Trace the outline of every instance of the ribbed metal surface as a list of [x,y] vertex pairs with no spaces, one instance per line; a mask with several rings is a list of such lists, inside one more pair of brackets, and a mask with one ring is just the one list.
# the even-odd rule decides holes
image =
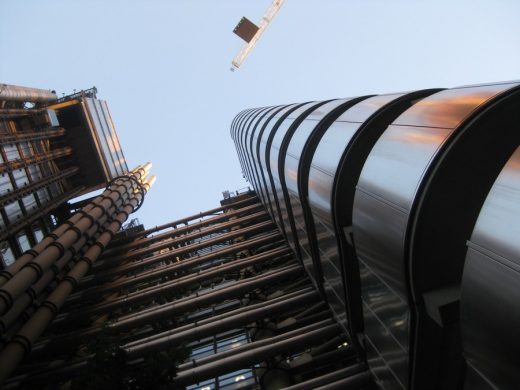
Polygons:
[[13,85],[4,84],[0,84],[0,101],[28,102],[42,103],[46,103],[51,102],[57,100],[57,96],[55,92],[43,89],[31,88]]
[[[244,111],[240,117],[250,118],[244,127],[239,120],[234,122],[232,131],[246,175],[268,209],[290,243],[316,285],[324,291],[337,319],[353,334],[363,334],[367,362],[383,388],[448,388],[464,380],[462,342],[458,334],[458,299],[465,260],[466,244],[486,196],[504,164],[520,141],[520,134],[516,131],[520,118],[514,107],[520,101],[517,81],[439,90],[435,89],[362,98],[329,121],[309,115],[296,125],[298,114],[308,106],[287,106],[269,120],[259,136],[249,130],[266,121],[254,110]],[[496,234],[508,237],[510,233],[497,229]],[[502,299],[515,294],[504,292]]]

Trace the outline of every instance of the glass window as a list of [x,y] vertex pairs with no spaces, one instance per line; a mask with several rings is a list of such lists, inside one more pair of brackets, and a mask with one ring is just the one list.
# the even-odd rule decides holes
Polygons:
[[2,260],[5,266],[8,266],[14,263],[15,260],[14,255],[7,241],[5,241],[0,243],[0,254],[2,258]]
[[0,175],[0,195],[3,195],[13,190],[13,186],[12,185],[8,174],[5,173]]
[[50,198],[48,193],[46,189],[41,189],[37,191],[37,193],[38,197],[41,203],[44,204],[48,202]]
[[31,149],[28,143],[27,142],[23,142],[19,144],[19,146],[21,150],[22,154],[24,157],[31,156],[32,154]]
[[27,237],[24,233],[22,233],[17,236],[17,238],[18,242],[22,251],[23,252],[28,250],[31,249],[31,246]]
[[20,158],[20,156],[17,149],[15,145],[5,145],[4,148],[5,153],[8,160],[8,161],[15,160]]
[[31,194],[27,196],[25,196],[22,200],[27,212],[28,211],[29,212],[36,209],[37,207],[36,201],[34,196],[35,195]]
[[17,169],[13,171],[13,175],[15,179],[17,187],[21,188],[22,187],[27,185],[28,183],[28,178],[26,174],[25,169]]
[[28,168],[31,178],[33,181],[37,181],[41,179],[42,177],[41,171],[38,165],[30,165]]
[[119,141],[118,137],[116,132],[109,112],[108,107],[105,101],[98,101],[100,104],[102,112],[104,119],[104,123],[107,127],[108,142],[111,147],[112,154],[112,160],[115,166],[116,171],[120,174],[128,171],[126,164]]
[[57,196],[63,193],[63,192],[59,183],[54,183],[49,186],[52,196]]
[[22,215],[22,212],[18,202],[14,202],[5,206],[5,210],[10,222],[12,223],[17,221]]
[[40,242],[44,237],[44,235],[42,231],[39,227],[35,226],[37,227],[33,227],[33,231],[37,242]]

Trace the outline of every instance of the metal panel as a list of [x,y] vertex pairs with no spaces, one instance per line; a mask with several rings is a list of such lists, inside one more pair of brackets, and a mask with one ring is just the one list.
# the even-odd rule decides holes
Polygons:
[[520,328],[520,245],[519,241],[520,229],[520,148],[518,148],[505,166],[492,188],[481,211],[470,241],[465,263],[462,283],[461,306],[461,329],[465,355],[471,367],[498,388],[513,388],[520,383],[520,373],[518,369],[520,365],[520,339],[516,334]]
[[269,168],[273,181],[273,185],[278,202],[289,244],[295,250],[299,257],[302,257],[299,253],[298,241],[296,229],[294,224],[292,210],[287,209],[287,201],[284,192],[286,192],[283,174],[279,169],[283,169],[287,144],[300,123],[317,107],[326,103],[324,102],[312,102],[303,105],[291,112],[285,120],[280,125],[277,130],[272,142],[270,155]]
[[266,110],[266,108],[260,108],[252,111],[241,125],[241,132],[240,130],[238,141],[241,152],[243,156],[243,159],[245,171],[244,173],[249,183],[253,184],[252,172],[246,148],[246,140],[250,131],[251,126],[256,122],[256,118]]
[[282,231],[285,236],[287,236],[284,225],[283,223],[278,199],[275,194],[276,191],[273,184],[269,164],[271,149],[271,143],[279,127],[290,113],[305,103],[300,104],[295,104],[287,106],[276,114],[274,118],[269,123],[260,140],[259,158],[265,182],[266,191],[271,202],[273,213],[272,217]]
[[280,106],[269,107],[269,108],[259,116],[246,140],[246,152],[250,161],[252,171],[255,183],[255,188],[259,197],[265,205],[266,200],[266,196],[264,194],[264,190],[261,184],[261,176],[259,170],[260,169],[256,158],[256,143],[258,140],[258,134],[270,116],[280,109]]
[[[259,130],[256,131],[252,140],[253,159],[257,168],[256,170],[259,175],[259,185],[262,190],[263,202],[271,216],[275,215],[269,192],[266,183],[266,177],[264,171],[264,167],[261,156],[263,155],[264,163],[265,165],[265,147],[262,148],[262,141],[264,134],[268,133],[273,125],[273,122],[277,120],[279,113],[285,110],[289,106],[279,106],[268,116],[263,118],[261,123],[259,123]],[[260,151],[263,150],[263,153]]]
[[[500,156],[502,146],[508,142],[507,131],[494,133],[490,118],[502,108],[497,102],[512,94],[514,84],[497,85],[447,90],[432,95],[417,102],[394,121],[383,134],[372,150],[363,168],[358,184],[354,201],[353,224],[356,251],[359,259],[406,305],[413,326],[404,331],[406,340],[401,342],[404,348],[415,347],[412,351],[402,351],[403,355],[413,356],[407,377],[412,379],[410,386],[418,388],[434,386],[434,379],[438,381],[441,375],[428,376],[442,368],[440,359],[432,360],[432,356],[443,353],[439,346],[445,337],[440,331],[431,333],[428,338],[413,339],[424,330],[436,326],[426,312],[423,293],[434,290],[460,279],[463,260],[459,250],[465,245],[464,232],[474,213],[478,211],[479,194],[486,187],[486,183],[493,174],[493,160]],[[403,338],[389,326],[395,313],[388,313],[381,319],[395,339]],[[498,147],[484,155],[489,140],[495,140]],[[463,211],[465,196],[473,197]],[[460,212],[453,212],[452,205],[458,207]]]

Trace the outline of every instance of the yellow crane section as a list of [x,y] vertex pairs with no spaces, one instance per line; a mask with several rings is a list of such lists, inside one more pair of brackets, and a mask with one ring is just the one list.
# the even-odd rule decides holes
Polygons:
[[[262,18],[257,27],[246,19],[244,17],[235,29],[235,33],[240,36],[245,40],[246,40],[246,44],[242,48],[235,58],[233,59],[232,64],[231,71],[233,71],[240,68],[240,67],[256,44],[260,38],[264,31],[271,22],[276,15],[283,4],[285,0],[274,0],[271,4]],[[256,33],[252,37],[247,39],[240,35],[237,31],[245,19],[244,25],[248,25],[250,29],[252,25],[256,29]]]

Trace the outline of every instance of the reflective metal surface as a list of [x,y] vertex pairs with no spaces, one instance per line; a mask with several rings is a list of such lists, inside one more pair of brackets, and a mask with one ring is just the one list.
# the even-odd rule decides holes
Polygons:
[[486,200],[479,217],[470,241],[463,273],[461,300],[461,328],[464,351],[471,368],[498,388],[515,388],[520,382],[520,337],[518,333],[520,326],[520,148],[518,148],[500,174]]
[[273,216],[275,221],[286,237],[287,237],[278,199],[276,195],[276,189],[273,180],[269,162],[270,162],[271,146],[273,140],[280,126],[290,113],[306,103],[294,104],[286,107],[277,113],[268,126],[261,139],[260,142],[259,160],[264,174],[266,189],[272,203],[274,214]]
[[[519,157],[501,174],[507,184],[496,184],[483,210],[470,242],[464,274],[462,306],[464,346],[470,369],[465,375],[459,328],[458,302],[467,241],[486,197],[496,177],[520,141],[519,83],[510,82],[441,90],[432,90],[249,110],[238,115],[232,129],[244,172],[327,301],[335,316],[349,331],[353,345],[360,350],[379,386],[385,389],[454,389],[471,384],[497,381],[503,388],[517,380],[512,367],[520,363],[505,343],[512,338],[493,334],[504,329],[488,318],[499,318],[501,323],[510,322],[513,330],[520,326],[510,315],[515,315],[520,261],[518,193],[520,189]],[[505,285],[499,292],[496,284]],[[490,343],[478,341],[488,337]],[[514,363],[501,363],[506,358]]]
[[264,130],[269,120],[275,116],[277,112],[281,110],[285,106],[276,106],[271,108],[256,121],[252,132],[247,143],[249,144],[249,156],[251,160],[252,167],[256,180],[257,187],[255,189],[261,200],[264,205],[268,204],[267,196],[263,184],[263,179],[260,171],[261,169],[258,159],[257,151],[259,136]]
[[293,219],[292,209],[288,209],[286,196],[285,181],[282,173],[279,168],[284,166],[287,146],[294,132],[302,121],[316,108],[324,104],[324,102],[312,102],[303,105],[291,112],[287,118],[280,124],[272,142],[269,165],[271,175],[281,213],[290,246],[295,250],[300,258],[298,238]]
[[[301,244],[302,259],[308,271],[313,277],[317,284],[321,286],[325,284],[324,288],[337,318],[345,322],[344,298],[343,294],[336,291],[341,291],[341,280],[336,273],[329,275],[330,281],[323,277],[322,267],[319,263],[316,244],[318,236],[313,225],[310,225],[310,211],[308,203],[308,175],[315,148],[322,134],[334,119],[354,103],[351,99],[340,99],[323,104],[311,112],[295,131],[287,147],[286,158],[281,167],[286,187],[287,208],[291,210],[294,215],[298,240]],[[336,289],[331,287],[336,285]]]
[[[462,183],[467,183],[466,190],[472,185],[481,192],[492,172],[480,162],[471,166],[464,164],[464,157],[480,155],[475,152],[486,145],[486,119],[468,121],[470,114],[475,118],[485,117],[484,113],[501,94],[515,86],[514,84],[498,85],[447,90],[436,93],[417,102],[392,123],[377,142],[364,165],[356,190],[353,214],[354,240],[358,257],[380,280],[381,284],[388,287],[385,295],[396,294],[391,312],[380,314],[386,330],[404,347],[403,356],[414,354],[418,358],[409,361],[406,375],[399,374],[406,386],[421,388],[428,382],[427,376],[414,374],[426,370],[428,359],[423,357],[428,353],[440,353],[436,349],[443,338],[415,339],[416,335],[421,334],[423,325],[432,319],[424,316],[425,311],[422,293],[459,280],[464,259],[460,252],[465,242],[463,229],[471,224],[472,213],[478,212],[478,195],[471,204],[471,208],[461,213],[440,212],[443,204],[459,205],[464,200]],[[444,256],[427,255],[433,248],[440,252],[445,247]],[[441,369],[430,364],[429,370]],[[450,231],[451,225],[456,226],[457,231]],[[471,134],[464,138],[458,134]],[[448,191],[453,199],[446,197]],[[367,328],[365,333],[370,334],[371,330]],[[445,156],[451,150],[452,155]]]
[[250,115],[248,121],[241,127],[245,130],[241,132],[240,145],[242,149],[245,163],[247,167],[247,177],[248,181],[252,184],[254,188],[258,188],[257,178],[253,170],[254,170],[251,158],[251,154],[248,148],[249,141],[251,132],[255,129],[257,125],[259,120],[262,116],[267,114],[272,108],[267,108],[262,108],[256,111],[251,115]]

